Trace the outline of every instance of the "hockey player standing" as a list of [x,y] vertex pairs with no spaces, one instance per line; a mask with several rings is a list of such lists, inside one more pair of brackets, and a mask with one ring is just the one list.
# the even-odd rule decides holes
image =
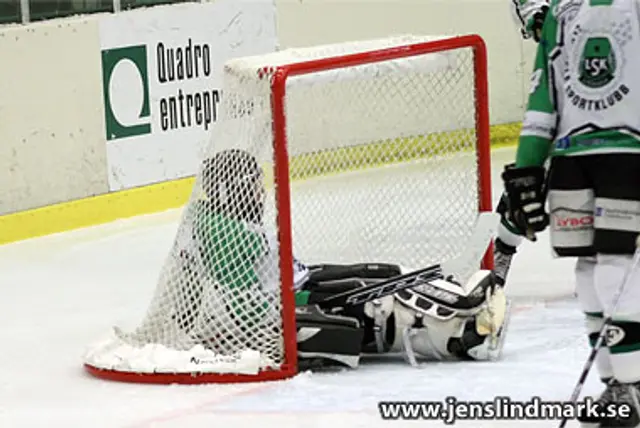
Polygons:
[[[614,402],[630,404],[634,410],[630,418],[603,418],[591,421],[601,427],[636,427],[640,425],[640,273],[632,272],[615,312],[611,314],[614,299],[630,266],[640,225],[640,78],[640,24],[638,0],[553,0],[542,29],[531,80],[530,95],[517,150],[515,164],[507,166],[503,174],[506,197],[503,201],[506,219],[516,231],[531,238],[550,224],[551,241],[555,254],[560,257],[576,257],[576,290],[581,307],[585,314],[588,333],[592,343],[596,339],[605,315],[612,314],[612,323],[607,334],[607,343],[598,354],[596,365],[606,388],[598,400],[604,404]],[[548,191],[549,215],[545,211],[545,195]]]
[[[504,216],[506,205],[506,200],[502,200],[497,207],[497,211],[503,215],[501,223],[498,229],[498,237],[494,243],[494,270],[498,282],[501,286],[505,286],[506,279],[511,263],[512,259],[523,239],[517,228],[508,221]],[[510,0],[512,16],[522,36],[525,40],[532,39],[539,43],[544,20],[549,9],[549,0]]]

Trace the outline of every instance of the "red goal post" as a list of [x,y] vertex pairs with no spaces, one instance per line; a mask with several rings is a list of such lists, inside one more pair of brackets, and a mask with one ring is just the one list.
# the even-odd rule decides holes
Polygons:
[[[202,332],[185,340],[180,329],[170,325],[176,318],[176,308],[187,305],[189,299],[171,289],[192,279],[177,279],[181,274],[174,267],[179,236],[163,271],[157,293],[142,326],[129,335],[118,331],[90,349],[85,358],[85,368],[96,377],[112,380],[145,383],[211,383],[265,381],[293,377],[297,372],[296,334],[293,260],[294,248],[292,213],[292,160],[287,109],[288,84],[291,78],[366,65],[372,65],[451,51],[468,50],[472,52],[473,117],[476,171],[464,172],[477,180],[477,212],[492,211],[487,64],[486,47],[481,37],[474,35],[444,37],[410,43],[350,52],[347,47],[343,54],[318,55],[308,60],[293,55],[288,62],[272,65],[268,61],[269,55],[264,56],[266,64],[254,69],[256,79],[269,82],[270,138],[273,145],[266,173],[272,168],[274,216],[278,255],[279,303],[275,304],[279,311],[279,319],[269,328],[262,326],[263,331],[276,331],[281,340],[276,346],[271,342],[262,348],[253,336],[244,336],[247,332],[238,326],[238,317],[213,335],[219,339],[235,329],[245,342],[216,350],[215,355],[206,354],[198,342],[184,342],[202,336]],[[236,363],[242,350],[238,346],[257,347],[260,359],[269,354],[269,363],[260,362],[250,369]],[[154,352],[170,356],[171,365],[153,366],[164,359],[154,355],[148,368],[143,358]],[[202,369],[193,361],[210,361],[206,358],[222,363],[223,369],[203,364]],[[487,251],[483,264],[488,269],[493,267],[492,251]],[[194,189],[192,199],[187,208],[196,203],[198,191]],[[181,231],[190,220],[188,214],[184,214]],[[196,183],[197,189],[203,179],[201,170]],[[229,90],[224,87],[223,107]],[[178,358],[184,358],[185,363],[176,363]],[[224,70],[233,72],[227,64]],[[464,231],[458,236],[464,240]]]

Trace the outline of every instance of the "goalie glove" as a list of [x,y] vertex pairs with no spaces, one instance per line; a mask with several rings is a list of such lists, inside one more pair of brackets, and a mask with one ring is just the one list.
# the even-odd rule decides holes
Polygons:
[[516,231],[524,231],[527,238],[532,241],[536,240],[535,234],[544,230],[549,225],[549,217],[545,210],[546,193],[545,188],[545,169],[540,166],[524,167],[516,168],[514,163],[506,166],[501,178],[504,182],[506,197],[505,217],[508,223],[514,225]]

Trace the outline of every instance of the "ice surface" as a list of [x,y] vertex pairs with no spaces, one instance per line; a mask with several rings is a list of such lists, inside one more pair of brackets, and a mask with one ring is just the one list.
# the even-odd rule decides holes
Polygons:
[[[435,422],[386,422],[379,419],[376,403],[381,400],[439,400],[451,395],[459,399],[490,400],[499,395],[525,400],[537,395],[547,400],[563,400],[569,396],[588,353],[581,316],[573,297],[572,261],[551,259],[546,233],[537,244],[525,243],[513,264],[508,293],[517,300],[502,361],[494,363],[430,363],[416,369],[397,359],[381,358],[366,361],[358,370],[318,374],[303,373],[291,380],[260,384],[181,386],[136,385],[107,382],[90,377],[81,368],[81,359],[86,347],[115,325],[130,329],[141,321],[156,285],[157,278],[177,228],[180,209],[167,212],[8,245],[0,246],[0,421],[0,427],[253,427],[313,427],[444,426]],[[494,201],[500,193],[500,166],[514,157],[512,148],[494,152]],[[555,422],[543,421],[526,423],[510,421],[502,423],[472,422],[454,426],[556,426]],[[596,375],[591,374],[584,391],[594,393],[600,389]]]

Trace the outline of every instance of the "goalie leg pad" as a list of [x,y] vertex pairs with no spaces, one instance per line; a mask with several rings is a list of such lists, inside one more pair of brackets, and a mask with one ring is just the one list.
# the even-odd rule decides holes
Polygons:
[[403,350],[412,362],[414,353],[428,358],[440,360],[449,359],[495,359],[499,357],[503,345],[506,329],[508,310],[508,304],[502,288],[496,285],[495,278],[490,271],[480,271],[471,277],[464,287],[449,281],[434,282],[428,287],[396,295],[397,304],[394,310],[396,321],[396,338],[393,348],[398,351]]
[[[377,263],[364,263],[362,264],[342,265],[328,264],[310,266],[310,276],[301,293],[306,293],[305,303],[313,309],[309,312],[306,308],[305,314],[297,313],[296,317],[299,329],[299,339],[305,338],[312,327],[316,333],[312,340],[298,341],[299,355],[301,359],[322,358],[354,367],[359,363],[353,358],[361,353],[380,353],[387,352],[393,339],[393,297],[389,296],[359,305],[326,309],[325,311],[315,305],[338,294],[384,280],[401,274],[401,269],[398,265]],[[359,322],[358,332],[354,331],[352,326],[343,324],[345,319]],[[339,327],[335,327],[338,320]]]
[[297,339],[298,357],[300,361],[300,366],[304,367],[310,363],[320,361],[328,365],[336,364],[356,368],[359,363],[360,354],[364,331],[357,319],[347,316],[334,315],[325,313],[315,304],[296,307]]
[[402,274],[401,269],[398,265],[379,263],[363,263],[359,264],[342,265],[330,264],[326,264],[309,266],[310,273],[306,287],[313,289],[319,287],[324,288],[339,284],[343,282],[352,282],[355,280],[367,282],[370,280],[382,280],[391,278]]
[[396,265],[376,263],[369,263],[367,264],[337,265],[333,264],[314,265],[309,267],[310,274],[302,289],[310,292],[309,303],[317,303],[341,293],[373,283],[385,280],[401,274],[400,267]]
[[495,276],[488,270],[480,270],[470,277],[464,286],[451,279],[443,279],[432,281],[426,284],[418,286],[413,289],[402,290],[396,294],[397,300],[408,307],[440,320],[447,320],[457,316],[473,315],[477,313],[485,302],[487,297],[487,291],[493,292],[496,284]]
[[395,325],[395,320],[392,315],[394,310],[394,296],[387,296],[380,299],[376,299],[364,305],[365,322],[371,319],[371,330],[373,334],[373,347],[370,340],[365,340],[363,347],[363,352],[380,353],[384,353],[390,351],[392,343]]

